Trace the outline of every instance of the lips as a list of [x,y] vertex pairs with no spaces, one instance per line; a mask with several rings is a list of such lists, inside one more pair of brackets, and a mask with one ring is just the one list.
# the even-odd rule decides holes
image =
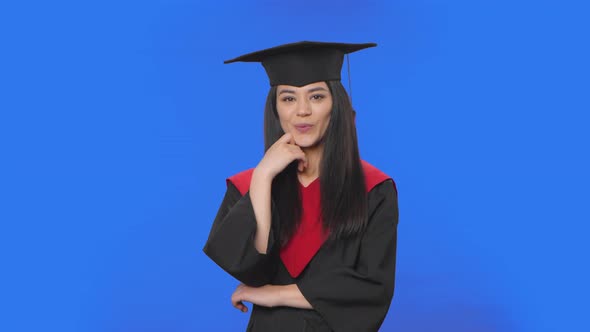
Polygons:
[[310,130],[313,126],[314,125],[308,124],[298,124],[294,126],[299,132],[304,133]]

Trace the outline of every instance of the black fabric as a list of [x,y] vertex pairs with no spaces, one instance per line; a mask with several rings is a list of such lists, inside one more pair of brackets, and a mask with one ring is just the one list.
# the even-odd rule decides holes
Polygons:
[[[257,226],[253,208],[248,191],[243,197],[231,182],[227,182],[227,190],[212,227],[207,241],[203,251],[214,261],[228,273],[246,285],[257,287],[268,284],[276,269],[278,253],[275,247],[275,234],[279,234],[277,228],[278,223],[273,223],[270,231],[266,254],[259,253],[254,246],[254,238]],[[271,202],[271,217],[273,221],[278,220],[278,214],[274,202]]]
[[302,41],[303,42],[291,43],[282,45],[246,54],[233,59],[224,61],[224,63],[243,62],[261,62],[267,73],[271,86],[282,84],[296,86],[300,87],[314,82],[334,80],[340,80],[343,60],[343,55],[366,48],[376,46],[376,43],[365,43],[361,44],[343,43],[320,42]]
[[258,254],[254,246],[253,235],[256,229],[256,222],[248,192],[244,197],[229,181],[226,194],[213,224],[204,252],[226,271],[247,285],[260,286],[265,284],[286,285],[296,283],[303,295],[312,306],[312,310],[287,307],[268,308],[254,305],[246,331],[258,332],[275,331],[323,331],[347,332],[378,331],[388,311],[394,293],[398,214],[397,193],[392,180],[386,180],[373,188],[368,194],[369,206],[369,222],[366,230],[361,236],[322,247],[298,278],[292,278],[278,256],[279,249],[275,239],[280,222],[274,203],[271,204],[272,226],[267,255]]

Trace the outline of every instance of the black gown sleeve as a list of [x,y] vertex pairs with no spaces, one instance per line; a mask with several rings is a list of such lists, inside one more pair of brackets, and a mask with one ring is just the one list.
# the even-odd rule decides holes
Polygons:
[[322,267],[322,271],[306,278],[302,278],[296,283],[302,294],[333,330],[337,332],[352,331],[356,332],[367,331],[378,331],[389,309],[394,294],[398,215],[397,192],[392,181],[388,180],[376,186],[369,194],[369,220],[366,230],[361,236],[356,264],[346,265],[339,264],[338,253],[334,253]]
[[254,237],[257,229],[257,225],[253,208],[248,191],[243,197],[238,190],[231,182],[227,180],[227,189],[212,226],[206,243],[203,249],[204,253],[225,271],[243,283],[249,286],[258,287],[269,283],[276,270],[278,257],[275,242],[276,230],[274,225],[278,223],[278,216],[274,202],[271,201],[271,216],[272,220],[266,254],[259,253],[254,244]]

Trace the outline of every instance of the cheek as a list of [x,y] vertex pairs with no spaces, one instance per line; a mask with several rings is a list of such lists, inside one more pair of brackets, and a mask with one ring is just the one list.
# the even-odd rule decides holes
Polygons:
[[330,121],[330,117],[328,114],[323,120],[322,130],[321,135],[324,135],[329,125]]
[[277,114],[279,122],[284,132],[287,132],[288,117],[288,113],[285,109],[277,108]]
[[322,126],[324,130],[328,125],[330,121],[331,113],[332,103],[327,103],[326,105],[322,105],[322,108],[320,112],[322,120],[323,126]]

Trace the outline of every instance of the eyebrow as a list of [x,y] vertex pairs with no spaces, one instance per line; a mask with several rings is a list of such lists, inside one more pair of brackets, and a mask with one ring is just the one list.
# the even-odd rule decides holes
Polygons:
[[285,89],[281,91],[280,90],[279,95],[285,93],[293,93],[294,95],[295,91],[286,89]]
[[328,90],[323,87],[314,87],[316,88],[309,89],[308,92],[309,93],[315,92],[318,91],[326,91]]
[[[323,87],[316,87],[308,90],[307,93],[310,93],[318,91],[326,91],[328,90]],[[290,93],[295,94],[295,92],[294,90],[284,89],[279,92],[279,95],[285,93]]]

